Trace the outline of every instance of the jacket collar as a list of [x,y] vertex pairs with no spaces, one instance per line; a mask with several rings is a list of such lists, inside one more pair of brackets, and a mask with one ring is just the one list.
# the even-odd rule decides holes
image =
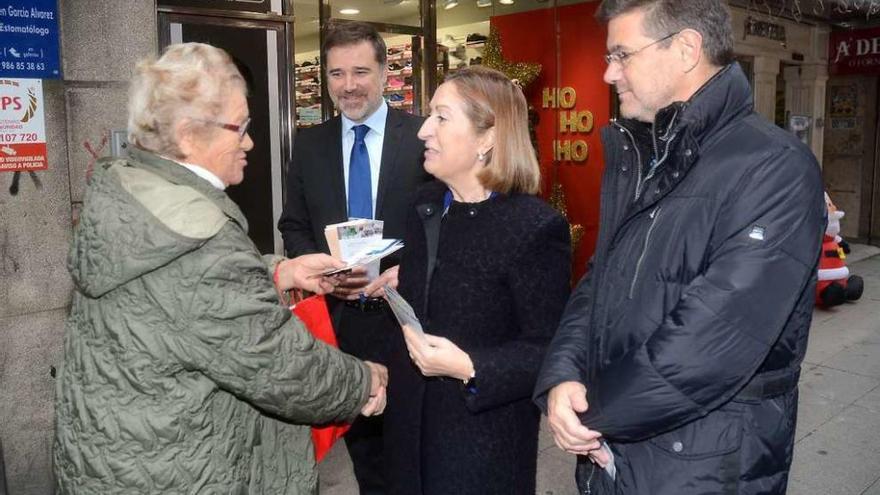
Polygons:
[[[699,158],[701,151],[710,146],[712,140],[720,138],[724,133],[718,132],[731,122],[747,116],[752,110],[750,86],[738,64],[734,63],[722,69],[686,102],[676,102],[659,111],[653,125],[632,121],[613,122],[614,126],[629,134],[641,155],[641,162],[634,188],[635,200],[629,208],[627,218],[652,206],[682,181]],[[651,156],[657,159],[653,169],[643,170]],[[613,139],[620,139],[615,132],[603,134]],[[645,185],[650,178],[650,189]]]
[[[688,102],[680,104],[680,119],[678,123],[668,122],[669,128],[686,128],[693,137],[701,146],[705,144],[706,139],[717,134],[717,130],[723,128],[732,121],[739,119],[753,112],[753,100],[751,87],[744,73],[738,63],[735,62],[723,68],[697,91]],[[669,106],[658,114],[658,120],[664,125],[670,111]]]
[[662,158],[665,149],[684,129],[695,139],[698,144],[703,145],[706,138],[714,135],[716,130],[730,122],[751,113],[753,108],[751,87],[739,64],[735,62],[724,67],[704,84],[689,100],[674,102],[658,111],[653,126],[632,120],[622,119],[617,122],[631,131],[636,139],[645,138],[651,139],[654,143],[648,143]]
[[225,192],[214,187],[207,181],[199,177],[185,167],[173,161],[161,157],[151,152],[133,146],[129,148],[128,154],[133,158],[134,162],[139,164],[145,169],[175,184],[191,187],[215,203],[227,216],[240,225],[246,233],[248,229],[247,221],[241,210],[228,196]]

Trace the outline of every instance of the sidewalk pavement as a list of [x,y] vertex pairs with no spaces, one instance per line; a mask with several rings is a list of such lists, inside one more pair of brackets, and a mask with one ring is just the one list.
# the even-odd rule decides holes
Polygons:
[[[880,255],[880,248],[862,245],[852,245],[853,251],[847,261],[851,272],[865,278],[865,292],[860,301],[832,309],[815,311],[808,349],[800,381],[800,399],[794,458],[788,495],[880,495]],[[561,451],[555,446],[546,424],[542,420],[539,441],[537,495],[575,495],[574,474],[574,457]],[[339,441],[319,466],[321,495],[357,495],[357,487],[344,443]]]

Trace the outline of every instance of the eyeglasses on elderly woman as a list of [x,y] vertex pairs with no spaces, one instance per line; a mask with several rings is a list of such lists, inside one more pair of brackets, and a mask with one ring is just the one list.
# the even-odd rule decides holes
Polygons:
[[239,125],[221,122],[212,120],[195,118],[194,120],[218,127],[227,130],[235,132],[239,135],[239,140],[243,139],[248,129],[251,122],[251,118],[247,118],[243,123]]

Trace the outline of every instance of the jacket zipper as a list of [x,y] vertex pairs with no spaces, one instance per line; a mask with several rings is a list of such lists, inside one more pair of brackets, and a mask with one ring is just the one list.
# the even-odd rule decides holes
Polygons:
[[[665,141],[665,147],[664,154],[660,156],[656,135],[652,128],[651,132],[652,143],[654,154],[653,162],[647,175],[644,179],[644,184],[653,177],[657,169],[663,164],[668,157],[671,141],[675,136],[669,136],[672,126],[678,115],[678,110],[676,110],[672,117],[664,135],[660,138]],[[640,180],[637,184],[635,199],[637,202],[642,192],[642,184]],[[635,141],[631,134],[630,136],[631,140]],[[641,179],[641,172],[638,177]]]
[[634,137],[630,131],[624,126],[616,122],[613,124],[623,131],[629,138],[631,144],[636,153],[637,159],[636,163],[637,177],[634,200],[637,201],[640,197],[643,178],[643,173],[642,169],[644,165],[642,162],[642,158]]
[[591,470],[586,485],[586,487],[583,492],[583,495],[590,495],[592,494],[591,487],[591,482],[594,474],[595,468],[595,463],[591,463]]
[[651,222],[646,235],[642,251],[637,261],[635,272],[630,288],[628,299],[633,299],[635,287],[639,276],[640,270],[648,249],[652,232],[654,229],[661,207],[657,206],[649,215]]

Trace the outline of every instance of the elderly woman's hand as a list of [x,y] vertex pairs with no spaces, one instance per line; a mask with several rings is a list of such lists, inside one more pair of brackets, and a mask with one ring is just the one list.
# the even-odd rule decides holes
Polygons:
[[474,366],[469,355],[449,340],[445,338],[427,334],[423,338],[415,331],[405,324],[403,330],[405,340],[411,358],[425,376],[447,376],[466,381],[474,375]]
[[380,364],[364,361],[370,370],[371,376],[371,388],[369,398],[360,413],[365,416],[370,416],[382,414],[385,408],[387,400],[386,391],[388,380],[388,375],[387,368]]
[[321,277],[320,274],[326,271],[344,267],[345,263],[325,254],[320,253],[304,255],[288,260],[282,261],[277,268],[276,286],[278,290],[283,291],[294,289],[302,289],[321,294],[331,293],[339,282],[339,277]]

